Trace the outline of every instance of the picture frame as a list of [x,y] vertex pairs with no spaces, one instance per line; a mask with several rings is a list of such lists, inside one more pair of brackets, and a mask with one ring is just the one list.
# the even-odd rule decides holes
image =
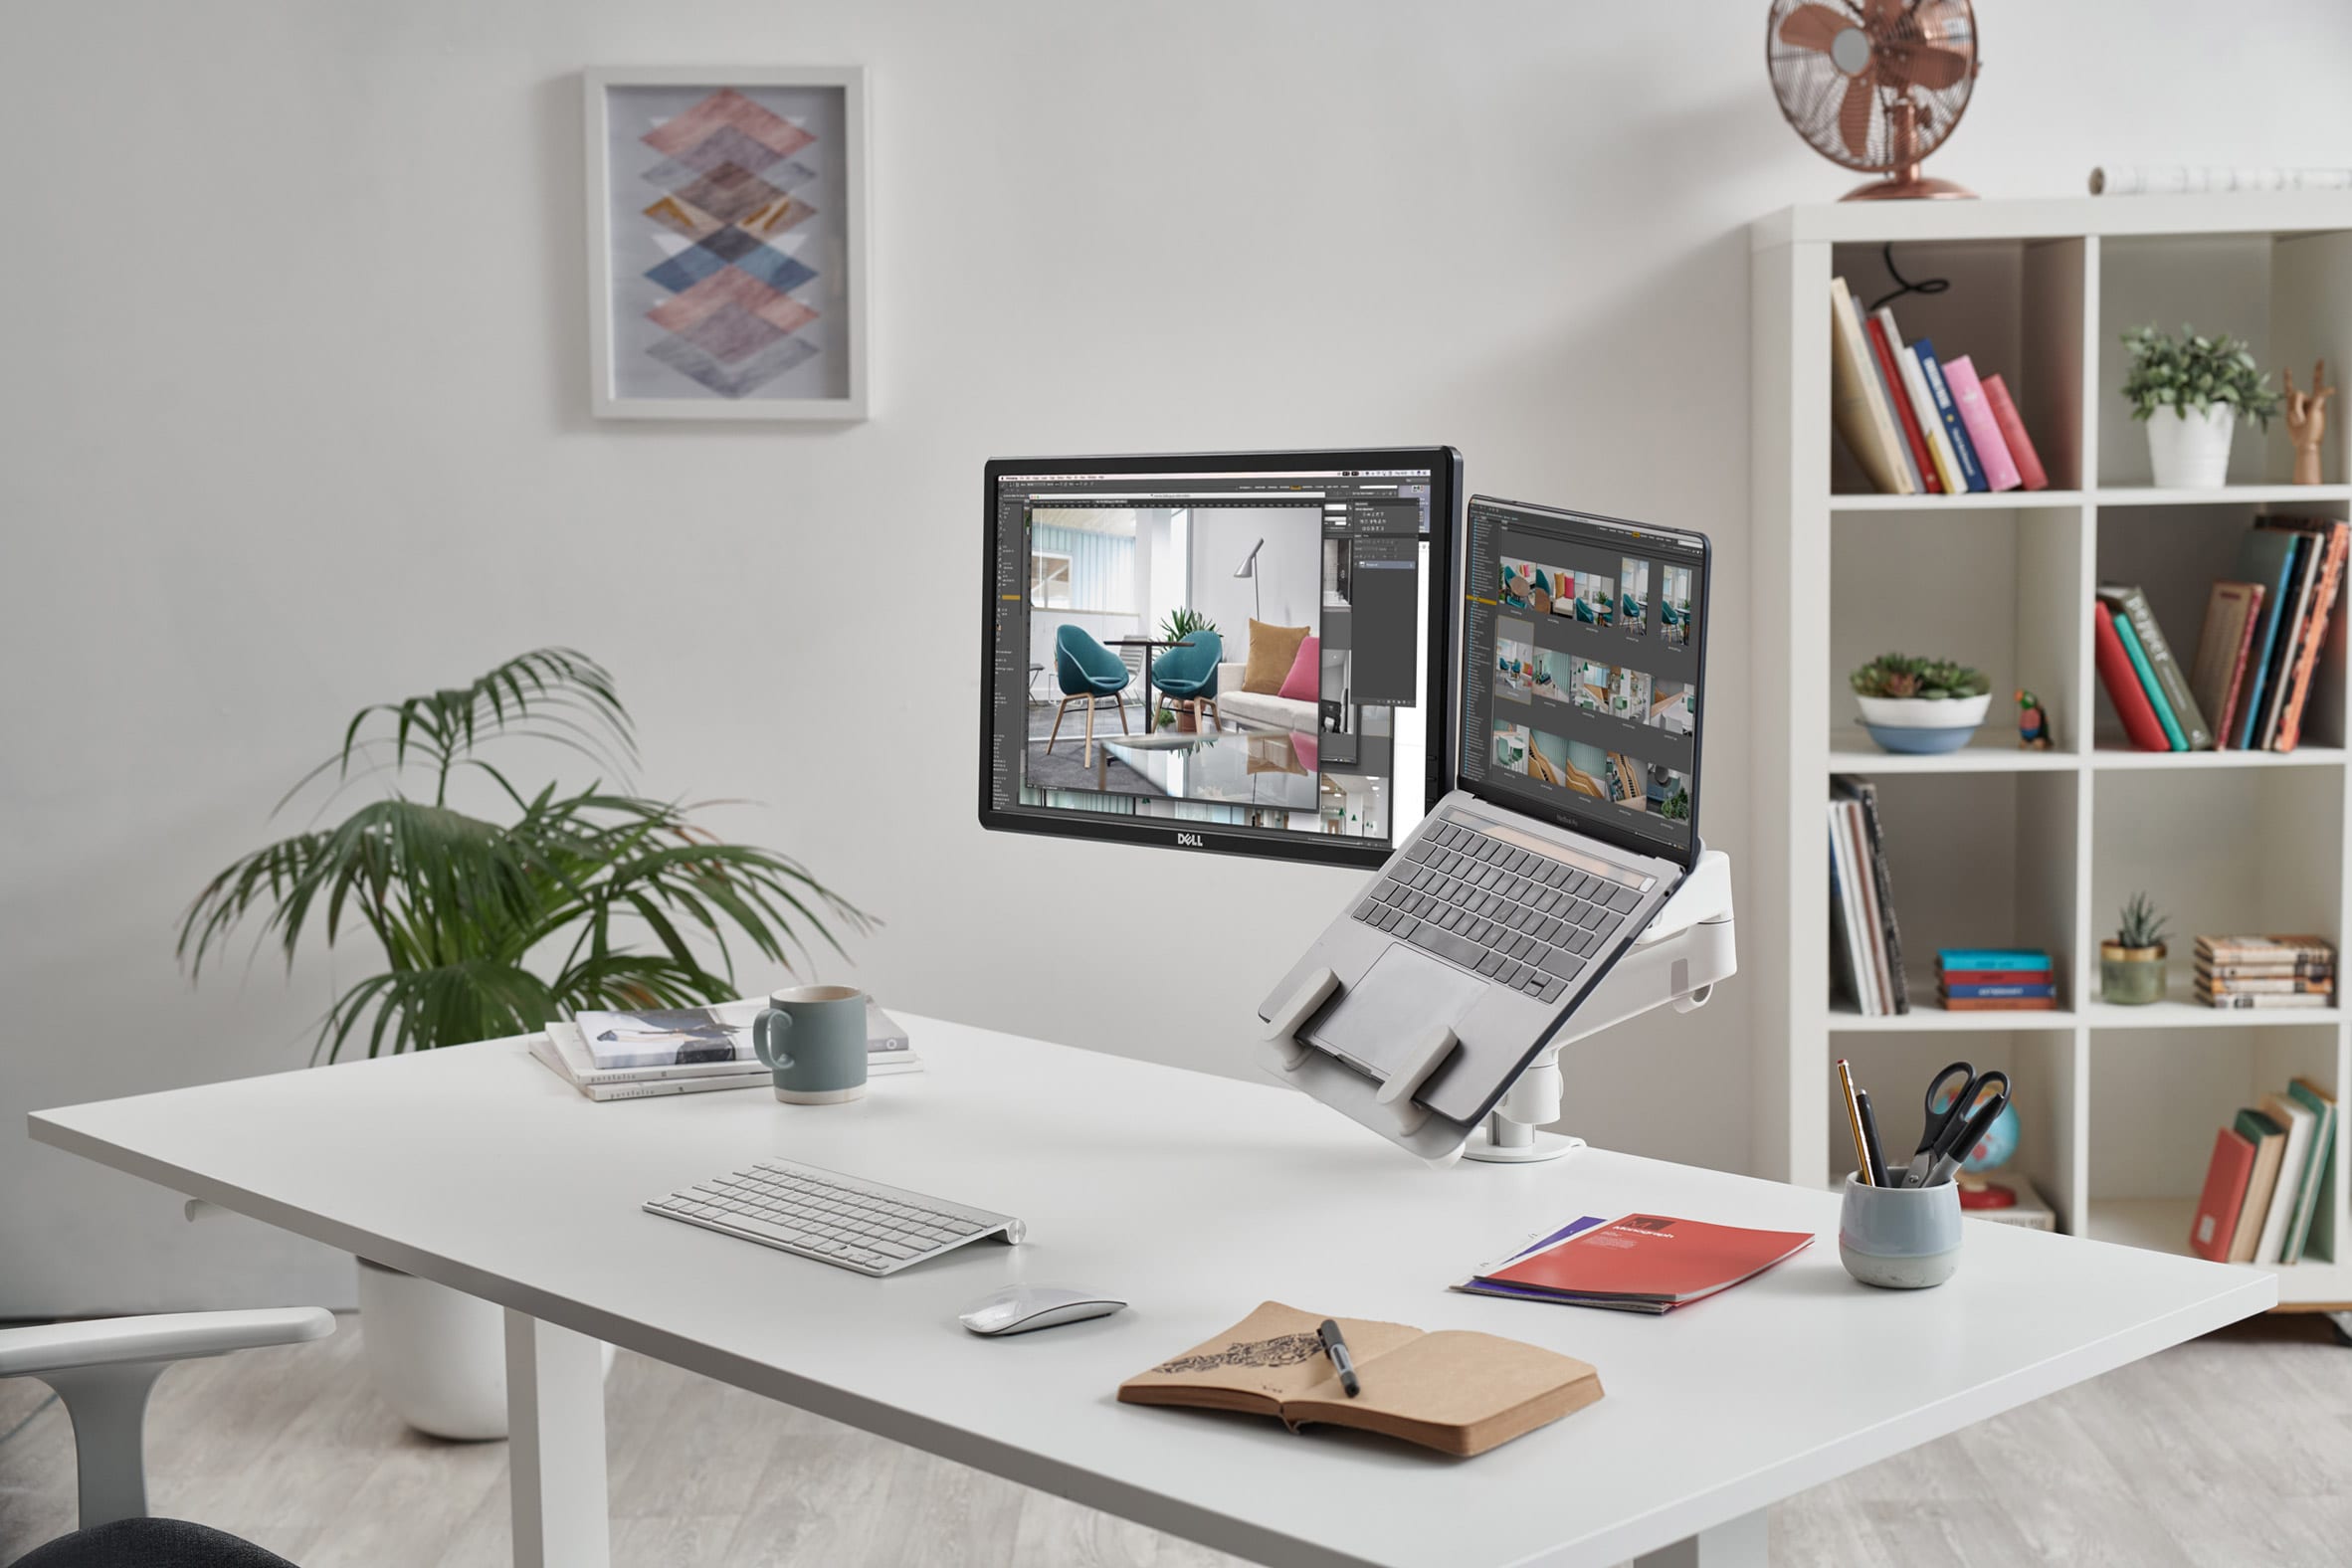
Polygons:
[[597,418],[860,422],[869,412],[868,85],[864,67],[591,68],[583,72],[591,407]]

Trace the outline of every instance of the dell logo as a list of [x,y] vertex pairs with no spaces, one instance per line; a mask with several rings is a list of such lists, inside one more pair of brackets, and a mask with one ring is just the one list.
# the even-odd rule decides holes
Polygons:
[[1179,847],[1199,848],[1204,847],[1203,837],[1199,834],[1179,831],[1176,835],[1176,842]]

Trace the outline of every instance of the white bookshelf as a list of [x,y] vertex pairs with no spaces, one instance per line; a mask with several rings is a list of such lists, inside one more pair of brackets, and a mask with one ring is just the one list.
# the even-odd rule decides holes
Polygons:
[[[2285,192],[2246,197],[1837,204],[1786,209],[1751,229],[1755,817],[1747,902],[1775,916],[1743,922],[1743,977],[1760,989],[1756,1148],[1767,1173],[1824,1185],[1852,1164],[1830,1065],[1851,1057],[1894,1142],[1914,1135],[1925,1081],[1955,1056],[2012,1072],[2026,1136],[2017,1162],[2075,1235],[2181,1252],[2217,1127],[2294,1075],[2313,1077],[2352,1111],[2352,1031],[2340,1011],[2227,1014],[2188,1001],[2190,944],[2198,931],[2318,931],[2341,945],[2352,926],[2352,780],[2344,605],[2339,603],[2296,752],[2146,754],[2127,748],[2097,683],[2088,608],[2097,580],[2139,582],[2183,660],[2193,653],[2209,582],[2229,573],[2243,528],[2263,513],[2352,516],[2352,407],[2334,401],[2321,487],[2293,487],[2283,421],[2240,431],[2228,489],[2193,492],[2152,487],[2144,433],[2120,398],[2123,329],[2146,320],[2234,333],[2301,378],[2321,355],[2338,384],[2352,384],[2352,196]],[[1844,275],[1865,304],[1890,289],[1879,254],[1890,241],[1905,278],[1949,278],[1948,292],[1893,301],[1903,331],[2006,377],[2054,488],[1989,496],[1871,495],[1831,436],[1829,280]],[[1904,1016],[1868,1019],[1831,1001],[1825,800],[1840,773],[1876,780],[1913,1002]],[[1976,744],[1940,758],[1880,754],[1859,726],[1846,673],[1885,648],[1958,659],[1988,672],[1997,699]],[[1948,1014],[1933,1006],[1932,953],[1939,945],[2046,945],[2057,957],[2060,1012]],[[2115,1007],[2098,999],[2097,945],[2127,893],[2145,888],[2172,917],[2173,991],[2156,1007]],[[2352,1123],[2339,1116],[2327,1204],[2339,1253],[2278,1271],[2282,1306],[2352,1305]],[[2009,691],[2022,685],[2042,696],[2058,744],[2041,754],[2017,749]]]

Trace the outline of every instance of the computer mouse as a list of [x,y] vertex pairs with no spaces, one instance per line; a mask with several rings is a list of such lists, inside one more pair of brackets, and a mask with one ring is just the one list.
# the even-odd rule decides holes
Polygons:
[[974,1302],[959,1314],[959,1321],[972,1333],[987,1336],[1021,1333],[1106,1315],[1125,1308],[1126,1301],[1096,1291],[1059,1286],[1022,1284],[1002,1289]]

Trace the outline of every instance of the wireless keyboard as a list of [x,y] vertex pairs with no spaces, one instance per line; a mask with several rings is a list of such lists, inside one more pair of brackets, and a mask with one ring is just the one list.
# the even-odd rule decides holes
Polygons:
[[870,1275],[886,1275],[970,1242],[993,1236],[1019,1244],[1027,1228],[1016,1218],[797,1162],[768,1161],[683,1189],[643,1205],[647,1212]]

